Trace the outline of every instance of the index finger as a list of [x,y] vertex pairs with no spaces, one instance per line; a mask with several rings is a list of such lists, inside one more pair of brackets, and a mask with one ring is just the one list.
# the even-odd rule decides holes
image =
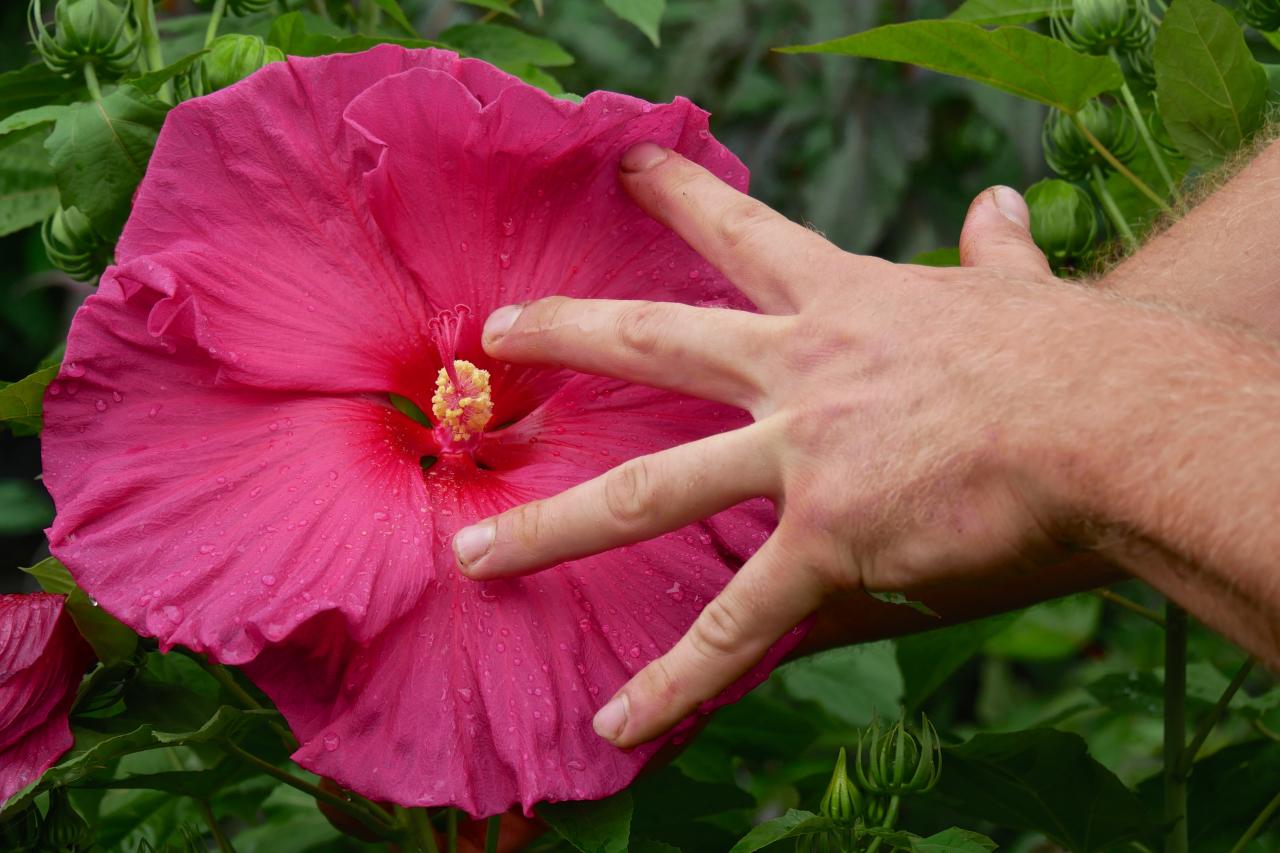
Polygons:
[[804,279],[835,265],[846,254],[820,235],[784,217],[766,205],[734,189],[702,167],[676,153],[652,143],[642,143],[628,150],[621,160],[621,183],[641,208],[682,237],[699,254],[718,269],[765,313],[794,313],[804,301],[806,288]]

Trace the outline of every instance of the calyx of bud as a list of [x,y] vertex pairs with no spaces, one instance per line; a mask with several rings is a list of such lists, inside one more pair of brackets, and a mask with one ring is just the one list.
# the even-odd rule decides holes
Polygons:
[[207,52],[184,74],[177,79],[178,92],[184,99],[202,96],[229,86],[250,75],[270,63],[284,60],[285,56],[278,48],[269,45],[256,35],[228,34],[216,38],[210,45]]
[[[1079,128],[1071,116],[1055,110],[1050,112],[1043,129],[1042,140],[1046,162],[1057,173],[1070,180],[1086,178],[1094,166],[1109,168],[1109,164]],[[1131,159],[1136,151],[1137,132],[1127,114],[1121,109],[1093,99],[1075,115],[1081,124],[1122,163]]]
[[1036,243],[1055,266],[1061,266],[1082,258],[1093,245],[1098,235],[1098,220],[1096,208],[1090,195],[1081,187],[1060,179],[1045,179],[1031,186],[1024,195],[1030,211],[1031,233]]
[[111,0],[61,0],[55,8],[52,31],[44,22],[42,0],[30,0],[28,28],[33,45],[49,68],[65,75],[73,74],[86,65],[91,65],[99,77],[118,78],[132,68],[139,49],[139,36],[131,21],[129,12]]
[[879,719],[873,719],[871,726],[859,732],[855,765],[856,780],[863,789],[874,794],[892,796],[930,791],[941,777],[941,748],[936,731],[924,714],[918,732],[906,724],[905,712],[896,724],[883,731]]
[[53,265],[75,279],[83,281],[93,281],[111,261],[111,248],[95,232],[89,219],[76,207],[59,209],[43,223],[41,234],[46,253]]

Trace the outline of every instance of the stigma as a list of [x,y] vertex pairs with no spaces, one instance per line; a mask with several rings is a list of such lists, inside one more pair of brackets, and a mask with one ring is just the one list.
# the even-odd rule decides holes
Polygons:
[[492,417],[493,411],[490,388],[490,373],[465,360],[453,360],[451,364],[439,369],[436,381],[436,389],[432,399],[432,411],[436,419],[436,431],[445,446],[467,446],[477,440]]

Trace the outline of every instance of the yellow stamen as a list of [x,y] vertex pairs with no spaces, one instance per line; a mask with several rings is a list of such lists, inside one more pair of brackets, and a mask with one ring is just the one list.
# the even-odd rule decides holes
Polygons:
[[464,441],[481,432],[492,416],[493,408],[490,393],[490,375],[488,371],[479,369],[467,360],[454,360],[453,367],[460,387],[456,387],[445,368],[440,369],[437,377],[435,394],[432,399],[432,410],[440,427],[448,429],[454,441]]

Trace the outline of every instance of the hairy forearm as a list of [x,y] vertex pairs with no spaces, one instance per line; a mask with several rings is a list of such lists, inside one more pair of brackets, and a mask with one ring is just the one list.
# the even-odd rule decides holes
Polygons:
[[1148,241],[1143,248],[1106,275],[1099,284],[1108,291],[1136,299],[1156,301],[1174,307],[1242,325],[1272,339],[1280,338],[1280,265],[1277,261],[1277,249],[1280,245],[1280,141],[1273,141],[1231,178],[1174,224]]
[[1056,479],[1068,489],[1082,516],[1098,523],[1097,551],[1160,590],[1204,621],[1276,667],[1280,665],[1280,573],[1274,561],[1280,550],[1280,526],[1273,521],[1280,506],[1280,351],[1259,336],[1153,309],[1123,304],[1112,318],[1098,322],[1079,352],[1091,360],[1092,388],[1075,399],[1061,402],[1061,415],[1073,414],[1058,451]]

